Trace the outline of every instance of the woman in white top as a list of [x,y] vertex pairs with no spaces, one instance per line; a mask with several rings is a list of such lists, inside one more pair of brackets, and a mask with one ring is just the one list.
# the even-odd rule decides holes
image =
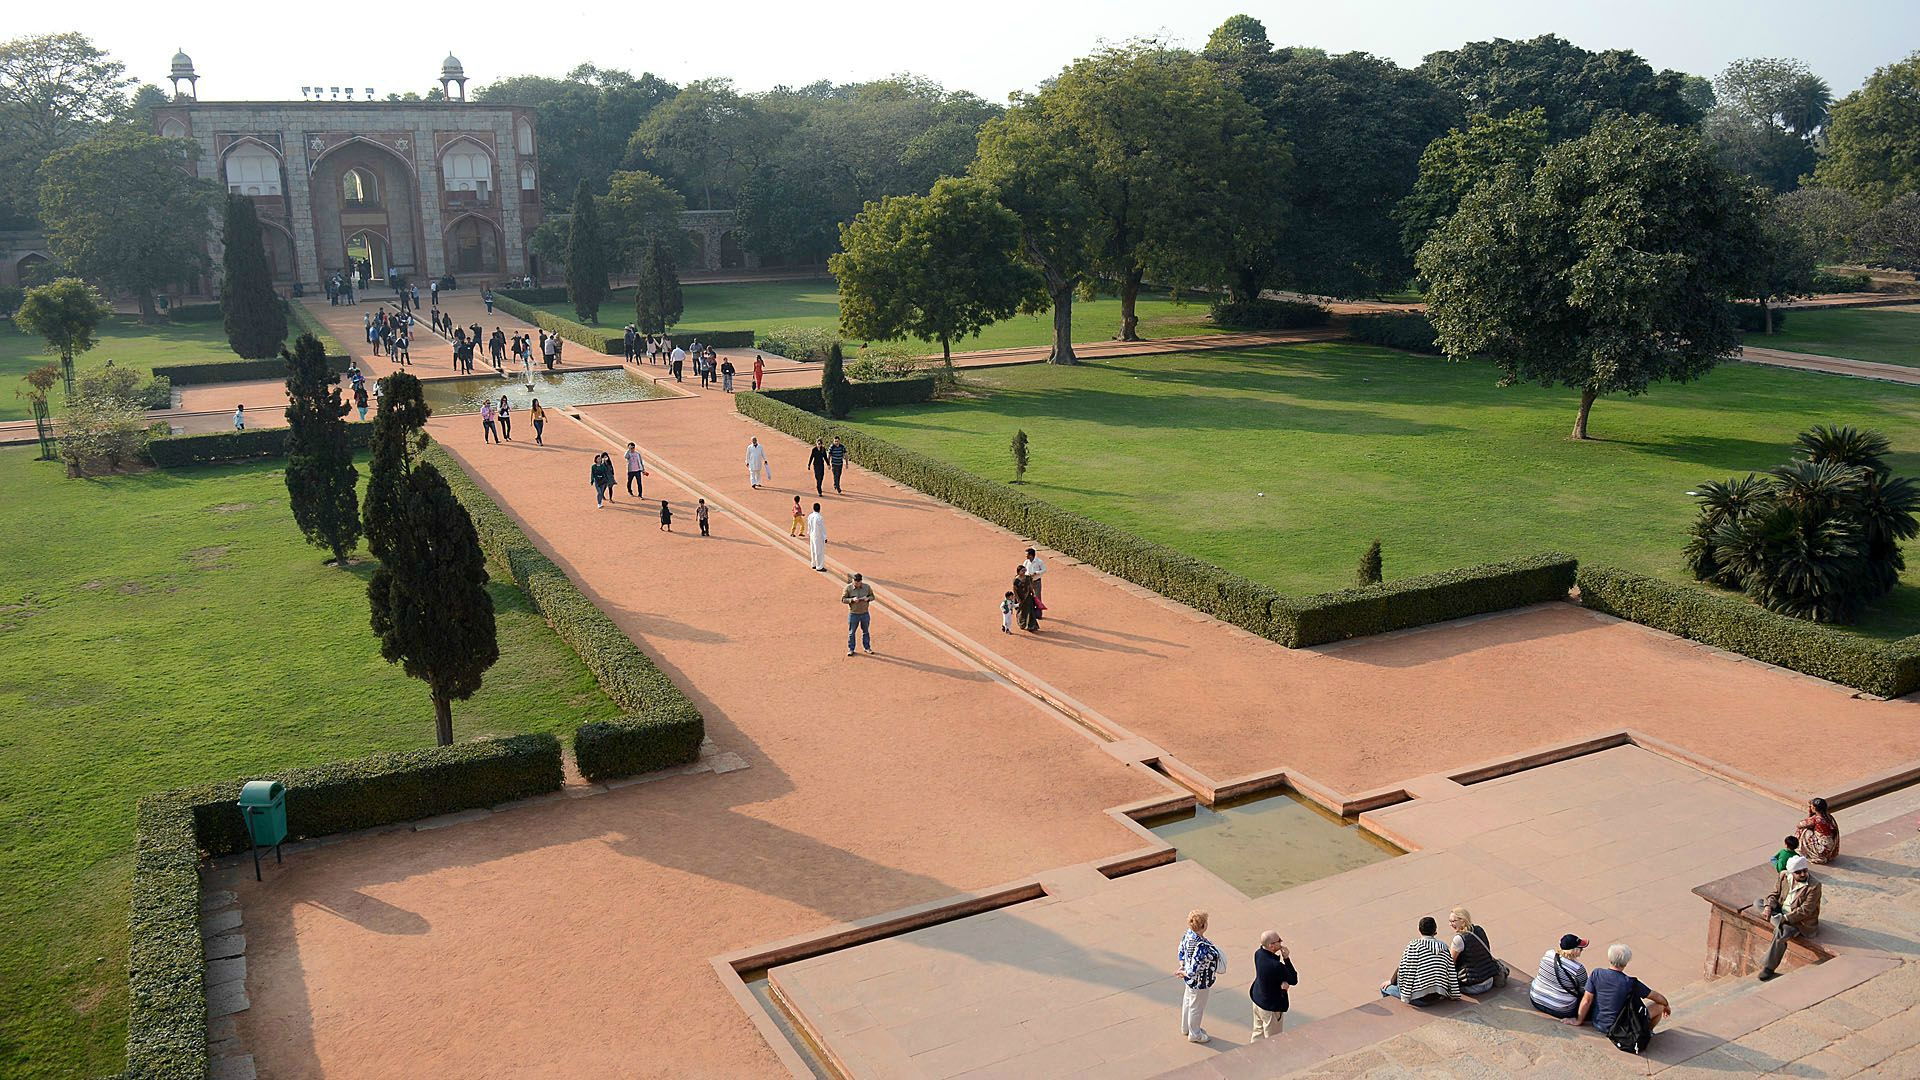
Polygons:
[[1587,985],[1587,970],[1578,960],[1589,941],[1570,933],[1562,936],[1557,949],[1550,949],[1542,957],[1538,971],[1529,988],[1529,997],[1536,1010],[1563,1020],[1574,1017]]

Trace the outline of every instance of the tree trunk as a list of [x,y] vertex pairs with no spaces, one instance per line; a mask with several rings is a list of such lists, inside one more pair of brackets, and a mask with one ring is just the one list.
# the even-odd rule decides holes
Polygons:
[[137,293],[140,314],[139,320],[142,325],[152,325],[160,322],[152,291],[142,290]]
[[1762,297],[1759,302],[1763,316],[1763,332],[1767,335],[1774,334],[1773,311],[1766,297]]
[[1143,270],[1135,266],[1121,276],[1120,290],[1121,324],[1118,340],[1127,341],[1138,341],[1136,304],[1143,276]]
[[1591,407],[1598,394],[1592,388],[1583,389],[1575,425],[1571,437],[1576,440],[1588,440],[1588,420]]
[[944,365],[949,369],[953,367],[950,345],[950,340],[944,333],[941,337],[942,351]]
[[436,718],[436,737],[438,746],[450,746],[453,742],[453,733],[450,700],[443,695],[434,694],[434,703]]
[[1069,365],[1077,362],[1071,339],[1071,309],[1073,298],[1073,288],[1068,286],[1053,290],[1053,344],[1049,362]]
[[72,351],[68,349],[61,352],[61,370],[64,382],[66,399],[70,404],[73,397],[75,388],[75,377]]
[[1259,284],[1260,271],[1253,266],[1241,266],[1234,269],[1235,283],[1229,288],[1229,299],[1235,302],[1246,302],[1258,299],[1260,291]]

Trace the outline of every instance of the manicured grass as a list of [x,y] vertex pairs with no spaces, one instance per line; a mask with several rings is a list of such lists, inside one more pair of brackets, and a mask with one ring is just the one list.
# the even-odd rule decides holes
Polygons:
[[[66,479],[59,465],[33,462],[31,449],[0,450],[0,504],[8,508],[0,542],[0,849],[0,1075],[15,1077],[98,1076],[121,1068],[126,1016],[126,926],[135,798],[150,790],[433,744],[433,713],[425,688],[382,659],[368,625],[366,560],[342,570],[322,565],[323,552],[303,544],[291,520],[280,462],[202,468],[82,481]],[[501,657],[472,701],[454,704],[456,738],[526,731],[566,733],[583,721],[619,715],[586,671],[500,570],[494,571]]]
[[[779,326],[814,326],[836,330],[839,316],[837,293],[832,279],[715,284],[684,285],[685,313],[673,330],[674,338],[690,337],[703,330],[750,329],[762,333]],[[1207,302],[1182,303],[1161,295],[1143,294],[1136,305],[1142,337],[1168,337],[1217,332],[1209,321]],[[985,330],[979,336],[952,343],[955,351],[1005,348],[1049,344],[1052,338],[1051,313],[1010,318]],[[1075,341],[1099,341],[1116,337],[1120,323],[1118,300],[1105,296],[1092,300],[1077,300],[1073,306]],[[598,313],[597,326],[617,329],[632,321],[632,291],[618,289]],[[578,319],[569,303],[544,304],[544,309],[568,319]],[[937,355],[938,343],[927,345],[916,340],[909,343]]]
[[[76,372],[105,365],[110,358],[117,365],[147,372],[155,365],[235,360],[220,322],[164,323],[144,327],[134,317],[116,316],[101,326],[95,348],[75,358]],[[33,369],[59,358],[46,352],[42,338],[22,332],[6,321],[0,321],[0,420],[26,419],[32,415],[27,400],[13,392],[23,388],[20,378]],[[55,413],[61,411],[64,391],[57,383],[51,397]]]
[[[1370,539],[1382,540],[1389,580],[1558,548],[1590,561],[1686,581],[1679,555],[1695,504],[1683,493],[1699,482],[1766,469],[1786,459],[1793,435],[1816,422],[1855,424],[1880,430],[1893,440],[1896,471],[1920,476],[1920,389],[1734,363],[1689,386],[1657,386],[1643,398],[1602,398],[1592,411],[1593,442],[1568,441],[1578,399],[1570,391],[1498,386],[1492,369],[1343,342],[1112,360],[1069,367],[1035,365],[968,373],[977,394],[964,400],[860,412],[854,422],[875,434],[999,480],[1013,479],[1008,439],[1019,428],[1031,439],[1025,492],[1173,546],[1295,594],[1346,587]],[[1920,550],[1902,585],[1859,629],[1880,638],[1920,633]]]
[[1911,311],[1886,308],[1858,308],[1788,311],[1784,325],[1774,335],[1748,334],[1744,342],[1752,346],[1909,366],[1920,366],[1920,305]]

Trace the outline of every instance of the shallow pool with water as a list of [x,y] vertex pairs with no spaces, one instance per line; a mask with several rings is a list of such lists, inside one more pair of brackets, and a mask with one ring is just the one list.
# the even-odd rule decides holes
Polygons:
[[547,408],[653,399],[672,395],[649,380],[621,367],[553,372],[535,371],[530,387],[523,373],[508,379],[493,375],[422,381],[422,394],[435,415],[478,412],[484,399],[496,402],[504,394],[515,411],[525,409],[537,398]]
[[1177,849],[1177,859],[1192,859],[1250,897],[1263,896],[1404,854],[1401,849],[1291,791],[1262,794],[1147,820],[1143,824]]

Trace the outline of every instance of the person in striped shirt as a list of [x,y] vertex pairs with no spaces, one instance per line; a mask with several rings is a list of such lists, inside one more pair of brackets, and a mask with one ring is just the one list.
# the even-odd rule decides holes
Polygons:
[[1457,999],[1460,995],[1459,974],[1448,945],[1437,938],[1437,921],[1430,916],[1421,918],[1418,925],[1419,936],[1407,945],[1393,975],[1381,988],[1381,996],[1398,998],[1409,1004],[1422,1007],[1439,1000]]
[[1181,1034],[1193,1043],[1205,1043],[1211,1040],[1201,1025],[1210,990],[1219,974],[1225,971],[1225,960],[1219,949],[1205,937],[1209,914],[1202,910],[1193,910],[1187,916],[1188,929],[1182,937],[1178,952],[1179,967],[1174,974],[1183,980],[1184,987],[1180,1026]]

